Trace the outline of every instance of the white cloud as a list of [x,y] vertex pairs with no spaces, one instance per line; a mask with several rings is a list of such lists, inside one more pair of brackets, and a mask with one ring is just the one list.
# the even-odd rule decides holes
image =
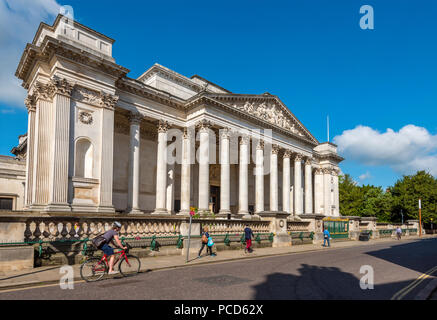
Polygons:
[[410,124],[405,126],[396,132],[389,128],[383,133],[366,126],[358,126],[351,130],[346,130],[340,135],[335,137],[333,141],[338,145],[338,150],[346,159],[353,160],[365,165],[376,166],[389,166],[401,174],[411,174],[418,170],[425,170],[437,177],[437,135],[430,134],[427,129]]
[[359,179],[362,181],[368,179],[372,178],[371,177],[371,175],[369,171],[365,171],[367,172],[359,176]]
[[51,23],[59,11],[60,5],[54,0],[0,0],[0,101],[15,106],[24,107],[24,100],[26,92],[21,86],[21,81],[15,77],[15,72],[26,44],[32,41],[38,27],[39,23],[43,21]]

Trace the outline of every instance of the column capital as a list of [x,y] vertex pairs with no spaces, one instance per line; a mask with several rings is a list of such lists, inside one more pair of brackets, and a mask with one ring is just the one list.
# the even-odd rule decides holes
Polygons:
[[315,174],[318,175],[322,175],[323,174],[323,170],[320,168],[316,168],[315,170]]
[[312,165],[312,158],[311,157],[307,157],[305,160],[305,165],[308,165],[306,166],[311,165]]
[[104,108],[111,109],[109,110],[114,110],[116,104],[119,98],[118,96],[106,93],[102,91],[100,91],[99,94],[100,102],[99,100],[99,105]]
[[136,111],[129,113],[129,118],[128,116],[131,125],[136,125],[140,124],[143,118],[144,118],[142,114]]
[[35,95],[29,95],[25,98],[24,102],[29,113],[30,112],[35,112],[36,110],[36,100]]
[[324,174],[331,174],[331,169],[329,168],[324,168],[322,169],[323,173]]
[[50,82],[54,89],[54,94],[59,94],[64,95],[69,97],[71,96],[74,85],[68,81],[64,78],[61,78],[55,75],[51,78]]
[[336,176],[340,175],[339,174],[339,170],[337,168],[333,168],[331,171],[331,175]]
[[288,149],[285,149],[284,153],[283,158],[290,158],[292,154],[292,151]]
[[229,139],[232,133],[231,129],[229,128],[223,128],[219,130],[220,135],[221,139]]
[[243,134],[242,136],[241,134],[240,145],[244,144],[242,145],[248,144],[250,140],[250,136],[246,134]]
[[199,131],[208,131],[212,125],[211,121],[204,119],[203,119],[196,123],[196,127],[197,127]]
[[34,90],[34,95],[36,99],[48,100],[51,101],[53,97],[55,92],[55,88],[53,84],[49,83],[46,84],[39,81],[35,83]]
[[159,119],[158,126],[158,133],[166,133],[168,130],[170,126],[169,122],[161,119],[160,121]]
[[298,152],[295,156],[294,161],[297,162],[301,162],[303,159],[303,155],[299,153]]
[[272,144],[272,148],[271,152],[272,154],[276,154],[276,155],[278,154],[280,149],[279,145],[275,144]]
[[256,148],[258,150],[263,150],[264,148],[265,143],[264,142],[263,140],[258,140],[258,142]]

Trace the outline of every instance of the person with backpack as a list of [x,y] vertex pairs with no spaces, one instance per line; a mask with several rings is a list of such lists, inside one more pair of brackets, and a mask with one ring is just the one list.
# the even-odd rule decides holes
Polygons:
[[[114,254],[114,249],[108,244],[111,242],[115,245],[122,249],[126,250],[128,247],[123,246],[119,238],[119,232],[121,228],[121,224],[116,221],[113,225],[112,229],[105,232],[104,234],[100,235],[93,239],[93,243],[97,248],[101,250],[109,257],[110,257],[109,262],[109,268],[108,273],[109,275],[118,273],[118,271],[114,271],[113,269],[115,257]],[[115,244],[113,243],[115,239]]]
[[[203,229],[202,235],[201,237],[202,245],[200,251],[199,249],[198,258],[202,257],[201,256],[201,252],[202,252],[204,247],[206,246],[207,248],[207,253],[208,255],[208,251],[211,256],[215,256],[216,255],[212,253],[212,248],[213,244],[212,239],[209,234],[208,232],[208,228],[206,225]],[[212,243],[212,245],[209,245],[209,243]]]
[[244,230],[245,235],[245,239],[246,243],[245,253],[249,252],[250,254],[253,250],[251,248],[252,243],[252,239],[254,236],[252,230],[247,223],[246,226]]

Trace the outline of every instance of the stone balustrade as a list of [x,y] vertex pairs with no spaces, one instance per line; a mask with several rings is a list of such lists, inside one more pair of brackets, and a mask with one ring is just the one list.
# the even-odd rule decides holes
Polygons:
[[287,232],[307,231],[309,231],[310,222],[306,221],[287,221]]
[[[233,233],[243,233],[245,228],[246,224],[248,224],[254,233],[270,233],[270,221],[256,220],[233,220],[211,219],[200,219],[201,227],[207,226],[210,234],[214,234]],[[199,220],[192,220],[197,222]]]

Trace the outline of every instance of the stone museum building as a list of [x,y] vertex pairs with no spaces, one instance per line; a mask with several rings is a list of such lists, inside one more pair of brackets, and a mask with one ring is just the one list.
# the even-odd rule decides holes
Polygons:
[[337,154],[337,146],[328,142],[320,143],[293,114],[278,97],[269,93],[255,94],[235,93],[197,75],[187,77],[156,63],[136,79],[128,77],[129,69],[117,64],[112,54],[113,39],[59,14],[52,26],[41,23],[32,42],[26,45],[15,74],[28,92],[25,102],[28,112],[28,133],[19,137],[19,145],[11,150],[15,157],[0,156],[0,208],[44,212],[67,212],[131,214],[188,215],[191,207],[197,207],[200,213],[214,212],[217,217],[257,219],[265,214],[275,212],[288,213],[291,217],[306,214],[318,214],[328,216],[339,216],[338,164],[344,159]]

